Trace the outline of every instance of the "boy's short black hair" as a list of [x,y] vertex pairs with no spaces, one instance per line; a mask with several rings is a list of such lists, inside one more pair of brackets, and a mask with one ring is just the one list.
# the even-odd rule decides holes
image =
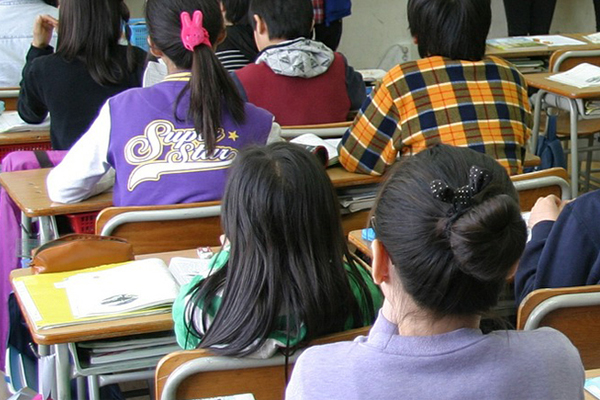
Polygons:
[[310,38],[312,28],[313,16],[312,0],[250,0],[249,14],[254,29],[255,25],[253,16],[257,15],[263,19],[268,27],[269,39],[283,39],[290,40],[302,37]]
[[486,40],[491,24],[491,7],[490,0],[408,0],[408,18],[411,35],[417,39],[420,57],[441,56],[453,59],[476,61],[480,60],[485,56]]
[[227,20],[233,24],[248,24],[248,16],[249,0],[220,0],[225,9],[225,15]]

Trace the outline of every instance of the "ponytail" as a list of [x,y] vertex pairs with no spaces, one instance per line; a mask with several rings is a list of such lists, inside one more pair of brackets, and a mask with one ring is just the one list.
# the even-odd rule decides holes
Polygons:
[[[202,135],[208,155],[213,155],[222,123],[222,110],[223,102],[236,123],[243,123],[245,119],[244,102],[228,72],[223,67],[211,48],[205,45],[199,45],[194,48],[190,82],[186,89],[190,90],[190,101],[188,113],[188,119],[193,122],[195,130]],[[176,109],[186,91],[185,88],[178,97],[176,104]]]

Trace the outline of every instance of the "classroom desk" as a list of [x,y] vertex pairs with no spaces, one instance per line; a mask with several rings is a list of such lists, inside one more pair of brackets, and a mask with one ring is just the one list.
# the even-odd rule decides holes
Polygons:
[[[56,359],[55,363],[57,388],[57,399],[70,399],[70,374],[71,366],[67,344],[92,340],[96,340],[172,330],[173,322],[170,312],[154,315],[124,318],[123,319],[41,330],[37,330],[26,310],[21,304],[19,294],[15,289],[15,294],[35,343],[40,345],[40,354],[49,354],[48,346],[52,346]],[[160,258],[168,264],[171,258],[176,256],[183,257],[197,257],[195,249],[180,251],[141,255],[136,257],[137,259],[154,258]],[[10,277],[11,284],[16,277],[32,274],[30,267],[11,271]]]
[[486,48],[486,55],[491,56],[495,56],[503,58],[539,57],[545,58],[550,57],[553,52],[559,50],[585,50],[600,49],[600,44],[593,44],[583,37],[588,33],[574,33],[572,34],[559,34],[562,36],[569,37],[587,43],[584,45],[560,46],[550,46],[542,45],[533,47],[529,47],[510,49],[500,49],[488,45]]
[[[585,373],[585,377],[588,378],[592,378],[599,377],[600,375],[600,369],[593,369],[591,370],[586,370]],[[597,400],[597,398],[590,393],[588,391],[584,390],[584,399],[587,400]]]
[[[50,216],[97,211],[112,206],[112,191],[105,192],[81,202],[72,204],[55,203],[49,199],[46,187],[46,177],[51,169],[37,169],[4,173],[0,173],[0,183],[21,210],[25,225],[32,218],[36,217],[40,218],[40,234],[42,243],[52,239]],[[349,172],[338,166],[326,169],[335,188],[343,188],[371,184],[380,182],[383,178]],[[358,212],[343,216],[344,229],[346,233],[353,229],[357,229],[363,226],[368,212]]]
[[371,242],[373,242],[362,238],[362,229],[351,231],[348,235],[348,242],[356,247],[360,251],[368,257],[372,258]]
[[600,98],[600,87],[582,88],[567,85],[547,79],[553,73],[538,73],[525,75],[528,86],[540,89],[535,96],[534,115],[534,122],[532,132],[532,147],[536,148],[540,125],[541,113],[541,106],[543,98],[550,93],[564,98],[568,104],[568,111],[570,115],[570,161],[572,198],[576,198],[578,193],[579,172],[578,149],[578,119],[583,119],[598,118],[598,116],[589,117],[581,113],[578,104],[578,100],[582,100]]
[[17,103],[20,87],[5,87],[0,89],[0,100],[5,102],[5,109],[8,111],[12,111],[17,110]]
[[49,130],[44,130],[42,131],[12,132],[13,133],[0,133],[0,163],[9,152],[17,151],[51,150],[51,142]]
[[[112,191],[106,192],[79,203],[71,204],[54,203],[49,199],[46,187],[46,178],[50,169],[29,170],[0,173],[0,183],[22,212],[22,238],[27,237],[32,218],[39,217],[39,224],[40,240],[42,244],[54,238],[56,229],[53,225],[53,216],[60,215],[97,211],[112,205]],[[27,241],[23,241],[22,254],[29,254],[31,250]]]

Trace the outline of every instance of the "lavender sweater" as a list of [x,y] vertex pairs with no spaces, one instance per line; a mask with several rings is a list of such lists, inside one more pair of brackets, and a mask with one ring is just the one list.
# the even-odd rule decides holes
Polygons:
[[508,399],[583,399],[584,370],[578,352],[565,336],[550,328],[543,328],[533,331],[502,331],[484,335],[479,330],[462,329],[445,334],[425,337],[405,337],[397,335],[397,327],[380,314],[368,337],[361,337],[352,342],[343,342],[314,347],[306,351],[297,362],[286,392],[286,400],[337,399],[349,400],[356,399],[403,399]]

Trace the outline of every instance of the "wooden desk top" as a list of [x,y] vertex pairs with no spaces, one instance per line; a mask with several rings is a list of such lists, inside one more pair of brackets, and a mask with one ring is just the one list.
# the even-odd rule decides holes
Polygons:
[[43,130],[41,131],[13,132],[14,133],[0,133],[0,146],[7,145],[11,145],[29,143],[50,142],[50,134],[49,130]]
[[562,46],[549,46],[543,45],[532,47],[509,49],[504,50],[489,46],[486,47],[486,55],[491,56],[495,56],[505,58],[530,57],[549,57],[554,51],[561,50],[584,50],[599,49],[600,45],[592,43],[583,37],[588,33],[575,33],[573,34],[559,34],[562,36],[569,37],[587,43],[584,45]]
[[[29,217],[48,216],[97,211],[112,206],[112,191],[106,192],[79,203],[69,204],[55,203],[49,200],[46,185],[46,177],[51,169],[37,169],[4,173],[0,173],[0,183],[23,212]],[[370,184],[379,182],[384,178],[360,174],[351,173],[338,166],[326,170],[334,186],[338,188]]]
[[372,258],[371,241],[366,240],[362,238],[362,230],[353,230],[348,235],[348,241],[355,246],[364,254],[370,258]]
[[46,187],[46,177],[51,169],[38,169],[31,170],[0,173],[0,183],[22,211],[29,217],[33,217],[59,215],[97,211],[112,205],[112,191],[106,192],[79,203],[71,204],[54,203],[49,199]]
[[383,181],[383,176],[374,176],[362,174],[354,173],[346,171],[343,167],[339,166],[328,168],[326,170],[331,180],[334,187],[339,188],[363,185],[378,183]]
[[600,98],[600,87],[580,88],[564,84],[547,79],[553,73],[536,73],[534,74],[529,74],[525,75],[528,86],[541,89],[553,93],[573,99],[581,99]]
[[[129,335],[147,333],[171,330],[173,326],[172,318],[170,311],[162,314],[127,318],[126,319],[84,324],[76,326],[72,326],[40,330],[30,329],[35,343],[46,345],[104,339],[115,337],[120,337]],[[136,257],[137,259],[156,258],[160,258],[168,264],[171,258],[176,256],[193,258],[197,257],[196,249],[141,255]],[[14,278],[31,274],[31,268],[15,269],[10,273],[11,285]],[[27,321],[28,327],[33,327],[34,325],[22,307],[23,314]],[[218,251],[218,248],[214,248],[213,251]]]

